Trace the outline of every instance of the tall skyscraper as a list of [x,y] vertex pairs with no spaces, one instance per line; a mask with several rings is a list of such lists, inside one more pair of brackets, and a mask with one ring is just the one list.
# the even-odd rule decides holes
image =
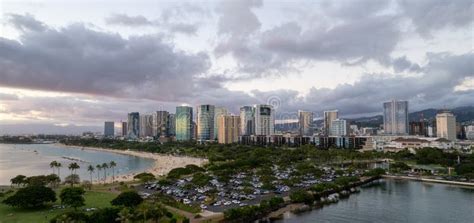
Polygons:
[[255,108],[251,106],[244,106],[240,108],[240,119],[241,123],[240,126],[241,130],[240,131],[240,135],[253,135],[255,132],[255,119],[254,115],[255,111]]
[[176,123],[175,114],[169,114],[168,117],[168,130],[169,136],[175,136],[176,134]]
[[165,111],[157,111],[153,113],[153,136],[156,137],[162,137],[160,136],[167,137],[169,134],[169,119],[168,121],[169,116],[169,112]]
[[214,126],[215,106],[213,105],[199,105],[197,108],[197,136],[196,140],[201,141],[215,140],[214,139]]
[[383,103],[384,111],[384,115],[383,119],[384,121],[384,130],[385,134],[396,135],[404,135],[408,134],[408,101],[401,101],[391,100],[393,101]]
[[142,137],[152,137],[153,135],[153,115],[147,114],[143,115],[140,115],[140,119],[139,117],[140,123],[140,132],[139,136]]
[[349,127],[348,129],[347,121],[343,119],[334,119],[331,124],[330,135],[333,136],[347,136],[349,132]]
[[105,122],[104,125],[104,136],[107,137],[113,137],[115,133],[114,122]]
[[176,140],[179,141],[187,141],[192,139],[193,135],[193,111],[192,107],[186,106],[177,106],[176,109],[175,119],[176,127]]
[[308,111],[300,111],[302,110],[298,111],[299,123],[299,131],[300,135],[305,136],[312,136],[313,134],[313,113]]
[[218,142],[222,144],[236,143],[239,139],[240,127],[240,116],[228,115],[222,115],[218,117],[218,131],[219,129],[218,136]]
[[127,126],[127,122],[122,122],[122,137],[126,137],[128,136],[127,132],[128,128]]
[[329,135],[331,130],[332,125],[332,121],[338,118],[338,110],[332,110],[330,111],[324,111],[324,127],[323,131],[325,135]]
[[442,138],[449,139],[447,140],[455,141],[456,139],[456,119],[454,115],[451,112],[447,111],[442,111],[436,115],[436,127],[437,137]]
[[133,112],[128,114],[128,120],[127,125],[128,129],[127,130],[127,134],[128,138],[135,139],[137,139],[139,136],[140,131],[139,116],[140,116],[138,112]]
[[218,117],[222,115],[228,115],[228,110],[224,107],[215,107],[214,124],[214,135],[213,137],[216,141],[218,137],[218,127],[219,129],[218,122]]
[[273,108],[271,105],[256,105],[255,108],[255,135],[274,135],[274,120],[275,120],[274,116],[275,116]]

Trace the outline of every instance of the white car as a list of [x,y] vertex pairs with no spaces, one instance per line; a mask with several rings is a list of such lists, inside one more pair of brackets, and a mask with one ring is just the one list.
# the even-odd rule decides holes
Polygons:
[[185,204],[189,204],[192,202],[188,199],[183,199],[183,203]]

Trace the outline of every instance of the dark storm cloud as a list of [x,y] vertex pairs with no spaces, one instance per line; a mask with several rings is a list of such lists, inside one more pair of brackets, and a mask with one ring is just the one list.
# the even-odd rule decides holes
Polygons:
[[419,33],[425,36],[429,36],[431,32],[439,30],[443,28],[450,27],[455,28],[473,24],[474,19],[474,2],[471,0],[455,0],[451,1],[447,0],[418,0],[414,1],[410,0],[399,0],[398,2],[405,15],[410,18]]
[[[32,29],[22,32],[19,41],[0,38],[0,86],[36,89],[54,91],[83,93],[135,98],[139,97],[160,100],[177,100],[181,97],[189,95],[194,91],[193,81],[197,75],[206,72],[209,66],[208,56],[204,53],[190,54],[176,49],[169,43],[164,42],[160,36],[152,35],[132,36],[126,39],[117,34],[92,30],[83,24],[77,23],[58,29],[47,27],[43,30]],[[13,22],[14,27],[19,25]]]

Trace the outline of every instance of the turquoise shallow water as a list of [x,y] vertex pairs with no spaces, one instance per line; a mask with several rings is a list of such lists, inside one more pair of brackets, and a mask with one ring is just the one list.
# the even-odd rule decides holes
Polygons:
[[288,218],[278,222],[282,223],[343,222],[351,223],[356,222],[378,222],[393,223],[397,222],[434,223],[474,222],[474,188],[454,186],[453,185],[437,184],[404,180],[381,180],[379,183],[369,187],[362,188],[360,193],[351,195],[348,199],[342,200],[335,204],[330,205],[320,209],[297,215],[290,214]]
[[[19,174],[28,176],[37,175],[48,174],[52,173],[52,169],[49,167],[49,163],[54,160],[61,162],[63,166],[60,171],[62,179],[71,172],[66,167],[72,162],[77,162],[81,167],[77,172],[83,180],[89,180],[90,176],[86,169],[89,164],[94,165],[112,161],[117,163],[115,170],[116,175],[120,174],[137,173],[149,168],[153,166],[155,160],[144,158],[119,154],[101,151],[83,150],[79,147],[69,147],[53,144],[33,144],[29,145],[23,144],[0,144],[0,185],[9,185],[11,178]],[[81,162],[69,160],[62,157],[67,157],[81,160]],[[107,172],[108,177],[112,177],[112,172],[110,168]],[[97,180],[97,173],[93,173],[93,180]],[[103,176],[103,170],[100,175]]]

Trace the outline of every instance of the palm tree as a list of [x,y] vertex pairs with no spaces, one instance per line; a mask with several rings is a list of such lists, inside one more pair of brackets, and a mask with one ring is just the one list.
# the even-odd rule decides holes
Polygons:
[[52,168],[53,172],[54,175],[55,173],[54,169],[57,165],[57,161],[52,161],[50,164],[50,168]]
[[98,170],[97,172],[98,176],[97,174],[98,178],[98,183],[100,183],[100,172],[102,168],[102,166],[98,164],[96,166],[97,171]]
[[76,174],[76,170],[80,168],[80,167],[77,163],[73,162],[75,163],[71,163],[68,167],[69,170],[71,170],[71,174],[74,174],[72,173]]
[[104,170],[104,183],[106,183],[107,173],[107,168],[109,167],[107,163],[103,163],[102,166],[102,167]]
[[114,167],[118,166],[117,165],[114,161],[111,161],[109,164],[109,165],[112,169],[113,175],[113,183],[115,180],[115,174]]
[[92,173],[94,172],[95,168],[91,165],[89,165],[87,169],[87,170],[90,174],[91,184],[92,182]]
[[118,214],[119,217],[115,220],[122,222],[120,223],[127,223],[131,222],[131,220],[134,216],[131,209],[126,207],[127,208],[123,208]]
[[63,165],[59,162],[56,162],[56,167],[58,170],[58,177],[61,178],[60,173],[60,169],[62,166]]

